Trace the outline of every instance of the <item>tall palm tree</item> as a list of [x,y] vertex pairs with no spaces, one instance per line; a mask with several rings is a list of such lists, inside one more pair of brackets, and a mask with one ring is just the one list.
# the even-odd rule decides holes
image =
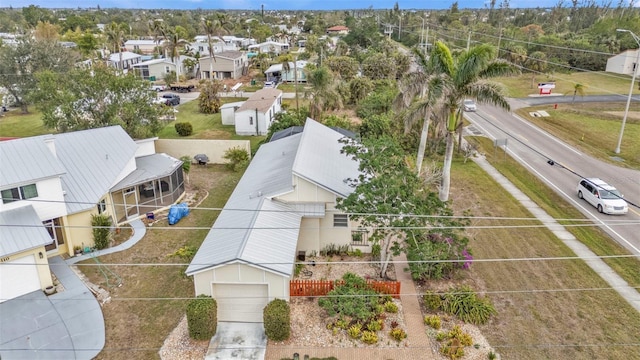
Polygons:
[[[293,64],[294,74],[294,85],[296,104],[296,110],[299,110],[298,93],[297,60],[291,53],[287,53],[289,54],[282,55],[278,58],[282,61],[282,73],[286,73],[288,74],[291,69],[291,64]],[[288,78],[287,76],[287,80],[291,80]]]
[[417,62],[420,67],[419,71],[410,73],[400,81],[399,86],[400,91],[394,102],[394,106],[397,110],[406,109],[408,110],[403,118],[404,124],[405,134],[409,132],[418,121],[422,121],[422,126],[419,146],[416,161],[416,167],[417,175],[420,176],[422,165],[424,158],[430,123],[434,107],[436,107],[441,96],[441,82],[438,75],[432,71],[432,67],[420,50],[414,50]]
[[168,51],[168,55],[173,63],[176,65],[176,75],[178,82],[180,75],[180,48],[187,44],[187,40],[181,39],[179,33],[173,29],[167,30],[167,38],[164,47]]
[[336,84],[329,69],[321,66],[316,69],[309,72],[307,76],[307,82],[313,87],[307,95],[311,97],[312,101],[310,105],[310,116],[319,121],[323,111],[330,109],[341,109],[343,104],[340,94],[336,91],[335,86]]
[[106,26],[105,33],[107,38],[107,42],[110,46],[110,50],[119,53],[119,64],[118,68],[122,70],[123,68],[123,60],[122,47],[124,42],[125,32],[122,25],[113,22]]
[[152,36],[157,48],[160,47],[160,43],[167,39],[167,30],[165,25],[163,21],[159,20],[154,20],[149,26],[149,30]]
[[492,77],[514,74],[517,70],[503,60],[495,59],[495,48],[487,44],[476,46],[454,58],[449,49],[444,43],[437,41],[432,51],[430,60],[434,67],[434,71],[443,75],[442,80],[443,107],[447,119],[443,119],[447,129],[446,147],[441,186],[439,196],[441,201],[448,201],[451,175],[451,165],[455,143],[455,132],[462,122],[463,109],[462,105],[464,98],[472,98],[481,103],[491,104],[507,110],[510,109],[502,85],[485,80]]
[[209,57],[209,71],[210,69],[209,76],[212,81],[213,79],[213,64],[216,60],[215,55],[213,44],[213,39],[217,38],[224,42],[223,35],[228,34],[229,32],[228,28],[230,24],[225,14],[216,13],[215,17],[206,19],[202,19],[203,23],[202,24],[204,32],[207,36],[207,40]]
[[582,97],[584,97],[585,93],[586,85],[580,83],[576,83],[573,87],[573,96],[572,103],[575,102],[576,95],[578,94]]

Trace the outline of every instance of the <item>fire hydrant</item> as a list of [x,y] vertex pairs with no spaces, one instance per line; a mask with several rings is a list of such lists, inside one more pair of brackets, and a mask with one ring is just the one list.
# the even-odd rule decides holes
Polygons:
[[557,103],[555,104],[554,105],[554,109],[557,109],[558,105]]

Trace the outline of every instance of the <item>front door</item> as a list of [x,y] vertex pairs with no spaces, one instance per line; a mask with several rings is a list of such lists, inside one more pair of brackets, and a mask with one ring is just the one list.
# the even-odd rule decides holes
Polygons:
[[64,238],[61,226],[60,225],[60,220],[57,218],[49,220],[43,222],[43,224],[49,233],[52,239],[52,243],[45,246],[45,248],[48,254],[57,254],[59,245],[64,244]]

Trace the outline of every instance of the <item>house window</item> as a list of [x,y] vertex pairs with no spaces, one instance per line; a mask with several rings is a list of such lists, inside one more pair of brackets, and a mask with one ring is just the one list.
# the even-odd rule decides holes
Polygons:
[[334,214],[333,217],[333,226],[336,227],[348,227],[348,215],[346,214]]
[[204,47],[203,46],[199,46],[198,49],[199,52],[204,52]]
[[134,45],[133,49],[134,47],[134,50],[140,50],[140,46],[138,45]]
[[99,214],[101,214],[105,212],[106,210],[106,200],[104,199],[97,204],[97,209]]
[[134,194],[135,192],[135,188],[133,187],[126,189],[123,191],[123,193],[126,197],[127,195]]
[[3,190],[1,192],[2,200],[5,204],[20,200],[24,200],[33,198],[38,197],[37,188],[35,184],[27,185],[15,188]]
[[166,73],[170,73],[170,67],[169,66],[165,66],[165,71]]
[[253,117],[249,117],[250,126],[251,125],[253,125]]

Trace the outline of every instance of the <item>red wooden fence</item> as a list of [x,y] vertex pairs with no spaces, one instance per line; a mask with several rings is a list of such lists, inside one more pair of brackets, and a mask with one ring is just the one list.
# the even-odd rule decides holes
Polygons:
[[[327,295],[334,287],[336,283],[341,284],[342,280],[338,281],[322,280],[290,280],[290,297],[303,296],[320,296]],[[372,289],[378,292],[391,295],[395,298],[400,298],[400,282],[396,281],[383,281],[367,280],[367,285]]]

